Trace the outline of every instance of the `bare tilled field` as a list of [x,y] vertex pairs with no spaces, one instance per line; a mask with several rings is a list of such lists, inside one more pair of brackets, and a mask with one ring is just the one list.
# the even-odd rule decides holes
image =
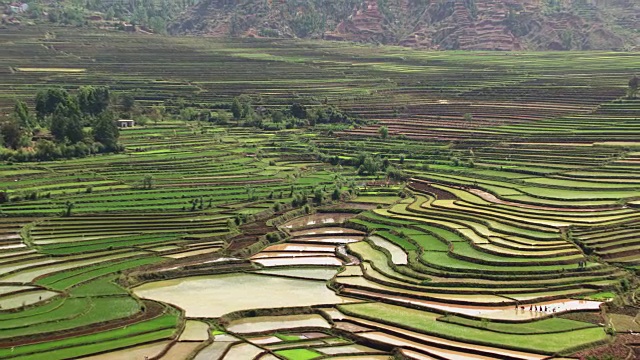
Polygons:
[[317,41],[261,39],[232,40],[146,35],[36,26],[0,29],[0,119],[11,116],[17,98],[33,110],[36,91],[59,86],[74,94],[80,86],[107,86],[115,98],[132,93],[136,106],[129,113],[137,125],[119,131],[123,151],[48,161],[24,161],[15,155],[0,165],[0,359],[392,359],[540,359],[584,357],[631,359],[638,346],[632,335],[639,331],[637,298],[640,257],[640,100],[625,96],[638,54],[605,52],[539,53],[439,52]]

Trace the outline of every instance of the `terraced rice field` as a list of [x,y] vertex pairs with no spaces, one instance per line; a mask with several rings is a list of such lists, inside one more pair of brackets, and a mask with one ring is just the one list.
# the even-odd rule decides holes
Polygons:
[[[11,112],[16,97],[31,103],[36,90],[49,85],[73,90],[82,85],[108,85],[114,94],[133,91],[141,110],[163,104],[171,113],[180,101],[196,108],[227,111],[234,96],[250,95],[256,108],[274,109],[300,102],[311,108],[327,103],[369,121],[365,126],[330,125],[275,131],[170,118],[121,131],[122,153],[51,162],[0,164],[0,182],[10,201],[0,204],[0,359],[43,359],[389,359],[395,350],[410,359],[543,359],[566,356],[620,339],[618,333],[639,331],[636,270],[640,270],[640,101],[623,99],[630,70],[638,66],[636,53],[494,53],[430,52],[339,43],[265,39],[223,40],[146,36],[84,29],[27,27],[0,29],[0,113]],[[383,160],[406,176],[404,180],[388,179],[385,172],[359,174],[354,164],[361,153]],[[390,137],[381,139],[378,127],[387,126]],[[325,205],[314,203],[315,192],[322,192]],[[308,206],[292,205],[294,199],[304,197]],[[72,216],[62,216],[72,202]],[[342,199],[330,200],[335,188]],[[150,175],[152,187],[141,186]],[[633,345],[625,347],[632,359]]]

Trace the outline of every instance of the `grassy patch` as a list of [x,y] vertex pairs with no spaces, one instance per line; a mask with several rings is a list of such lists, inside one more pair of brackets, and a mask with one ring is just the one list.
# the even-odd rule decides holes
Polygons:
[[498,335],[492,331],[480,329],[437,321],[437,314],[380,303],[366,303],[368,304],[339,305],[340,310],[349,314],[387,323],[400,327],[406,327],[437,336],[442,336],[458,340],[545,353],[554,353],[577,346],[585,345],[605,339],[606,335],[603,329],[598,327],[564,332],[561,334],[530,334],[526,335],[514,334],[502,334]]

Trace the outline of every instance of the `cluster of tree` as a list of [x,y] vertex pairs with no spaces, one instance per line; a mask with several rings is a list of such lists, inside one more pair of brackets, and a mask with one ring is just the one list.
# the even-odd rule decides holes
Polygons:
[[158,33],[166,33],[168,24],[187,7],[197,4],[198,0],[184,0],[180,1],[162,0],[120,0],[116,1],[84,0],[62,1],[55,2],[40,0],[28,0],[29,9],[24,15],[34,19],[39,19],[57,24],[76,26],[88,25],[88,16],[96,12],[101,12],[105,20],[121,20],[147,27]]
[[[236,36],[251,28],[257,29],[262,36],[280,37],[285,33],[299,37],[321,37],[326,30],[335,28],[338,23],[352,14],[355,8],[361,6],[361,0],[290,0],[286,1],[280,0],[257,2],[252,2],[249,6],[245,4],[238,5],[234,10],[228,8],[239,3],[227,0],[218,2],[218,6],[226,6],[228,11],[234,11],[229,20],[229,26],[230,34]],[[268,14],[277,6],[278,15],[289,25],[284,29],[272,29],[273,22],[265,21],[261,15]]]
[[534,27],[535,23],[532,18],[532,14],[524,11],[523,12],[524,8],[519,3],[515,6],[510,6],[508,13],[506,14],[504,22],[508,29],[516,36],[521,37],[526,35],[530,33]]
[[[381,173],[385,174],[387,178],[395,180],[405,180],[407,177],[406,173],[401,169],[393,165],[388,158],[363,152],[358,154],[355,158],[351,159],[351,165],[357,169],[359,175],[368,175],[373,176]],[[401,163],[405,161],[403,157],[401,159]]]
[[104,13],[107,20],[119,19],[131,22],[132,24],[144,26],[148,27],[154,31],[160,33],[166,33],[168,24],[179,14],[188,7],[196,4],[199,0],[184,0],[180,1],[162,0],[124,0],[116,1],[84,0],[84,6],[88,9],[99,11]]
[[67,5],[63,6],[61,5],[50,9],[46,12],[49,21],[53,23],[65,25],[80,26],[88,24],[85,18],[85,12],[83,8],[79,6],[75,5]]
[[254,109],[251,98],[245,95],[234,98],[230,110],[233,117],[240,125],[256,127],[266,130],[276,130],[297,128],[311,126],[315,126],[318,124],[344,124],[351,125],[363,123],[363,120],[354,117],[345,113],[338,108],[332,105],[328,105],[326,99],[322,105],[306,106],[297,102],[293,103],[287,107],[281,108],[273,108],[269,109],[260,106]]
[[118,142],[119,133],[114,113],[110,107],[112,99],[108,87],[83,86],[79,88],[75,94],[71,94],[65,90],[58,88],[41,90],[36,94],[34,112],[30,111],[26,103],[18,100],[15,105],[14,112],[4,119],[0,120],[0,159],[17,161],[50,160],[62,158],[81,157],[100,152],[117,152],[123,148]]
[[[22,2],[28,4],[28,9],[24,12],[17,13],[18,17],[24,17],[35,20],[48,21],[56,24],[77,26],[81,26],[87,24],[84,5],[81,1],[59,1],[55,2],[42,0],[23,0]],[[0,1],[0,9],[4,3],[6,7],[14,1]]]

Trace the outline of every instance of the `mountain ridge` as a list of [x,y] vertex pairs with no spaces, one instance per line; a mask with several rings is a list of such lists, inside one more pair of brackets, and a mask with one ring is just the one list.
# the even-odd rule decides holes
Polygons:
[[471,50],[640,50],[640,4],[632,0],[376,0],[269,0],[203,0],[182,13],[168,28],[171,34],[212,36],[309,38],[407,46],[426,49]]

